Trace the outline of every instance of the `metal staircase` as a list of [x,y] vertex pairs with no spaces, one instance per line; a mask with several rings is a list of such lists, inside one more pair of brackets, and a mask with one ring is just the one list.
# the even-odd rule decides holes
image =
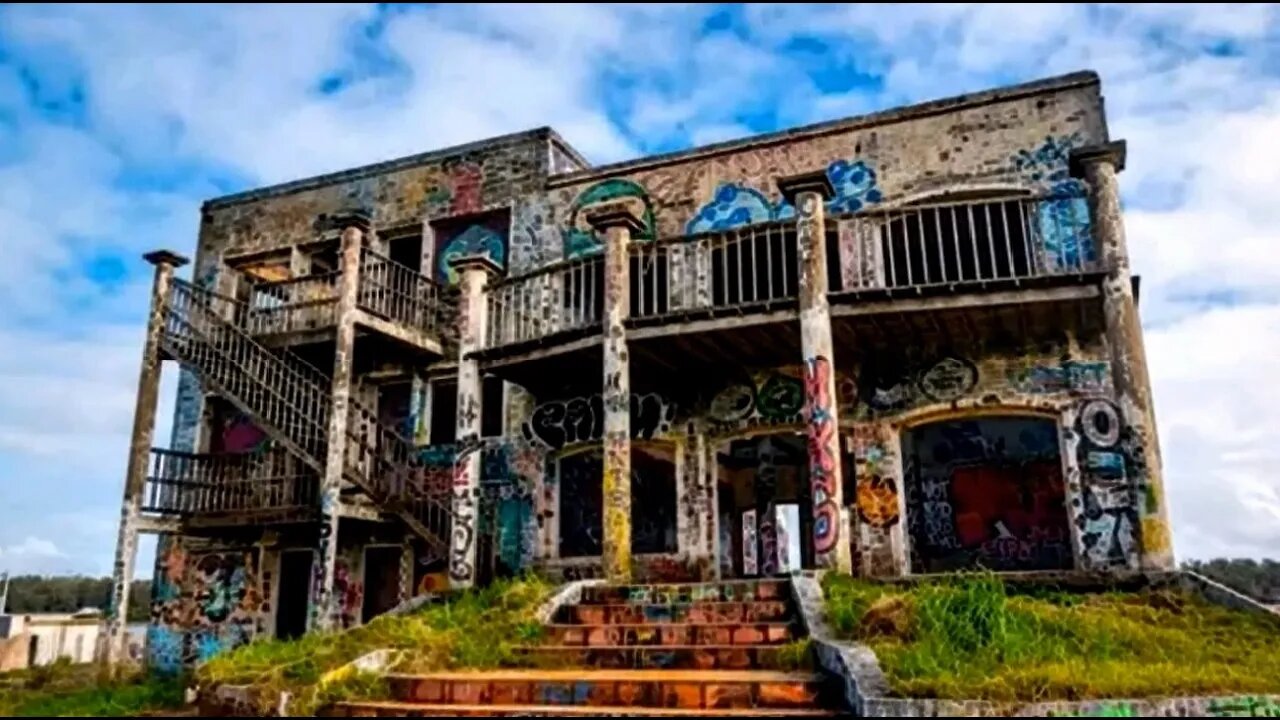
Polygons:
[[[271,350],[254,340],[238,326],[247,311],[244,303],[175,278],[164,315],[160,346],[170,357],[194,370],[208,386],[248,415],[264,432],[322,475],[327,451],[327,431],[332,412],[330,377],[287,350]],[[380,423],[375,412],[353,399],[349,404],[348,441],[342,476],[365,493],[385,511],[396,513],[436,553],[447,552],[451,516],[449,488],[425,485],[423,469],[412,442]]]

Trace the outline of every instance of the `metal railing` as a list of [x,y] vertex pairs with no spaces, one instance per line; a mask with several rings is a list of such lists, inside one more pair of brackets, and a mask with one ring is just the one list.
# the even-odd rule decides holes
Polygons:
[[450,314],[443,310],[445,295],[435,281],[405,265],[399,263],[366,247],[361,249],[360,262],[360,280],[357,303],[360,308],[389,320],[431,333],[436,333],[447,327]]
[[256,342],[226,318],[237,318],[241,307],[238,301],[175,279],[167,308],[162,343],[171,354],[198,368],[205,379],[231,398],[239,399],[246,411],[260,419],[263,425],[277,429],[285,441],[295,445],[317,470],[323,467],[329,411],[330,378],[290,353],[274,353]]
[[[161,346],[173,357],[196,368],[208,385],[249,415],[254,422],[318,473],[323,471],[326,459],[328,422],[331,412],[331,379],[289,351],[271,352],[227,319],[242,316],[242,308],[235,300],[175,279],[166,311]],[[352,440],[344,464],[344,476],[367,492],[374,501],[395,512],[403,513],[408,524],[431,545],[447,544],[450,507],[424,495],[416,487],[402,479],[412,475],[410,443],[378,423],[376,414],[352,399],[348,431]]]
[[526,274],[490,284],[487,288],[486,328],[481,341],[482,347],[489,348],[535,340],[558,332],[597,327],[602,323],[604,304],[604,268],[602,256],[596,255],[555,263]]
[[1015,198],[933,204],[858,215],[853,218],[856,240],[852,272],[854,288],[920,288],[1078,273],[1097,269],[1097,260],[1089,224],[1088,209],[1082,197],[1021,197]]
[[145,482],[142,504],[142,512],[186,516],[230,512],[248,512],[264,510],[304,510],[317,508],[319,479],[316,472],[282,448],[272,448],[262,452],[245,453],[198,454],[152,448],[149,469]]
[[244,327],[250,335],[259,335],[321,329],[331,327],[336,324],[340,273],[333,272],[253,285],[245,315]]
[[645,243],[633,243],[630,247],[630,317],[638,318],[664,315],[668,313],[712,309],[747,309],[796,298],[798,293],[797,237],[794,222],[766,223],[728,230]]

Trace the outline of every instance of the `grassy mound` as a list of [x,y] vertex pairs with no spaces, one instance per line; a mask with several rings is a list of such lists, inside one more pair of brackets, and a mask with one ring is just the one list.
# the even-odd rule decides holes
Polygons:
[[293,641],[260,640],[214,658],[198,669],[196,676],[201,687],[220,684],[252,685],[265,703],[272,703],[282,690],[292,693],[292,713],[306,712],[338,699],[376,695],[383,691],[376,678],[357,676],[321,683],[329,673],[371,651],[388,648],[400,651],[394,671],[419,672],[447,669],[483,669],[514,664],[513,647],[536,641],[543,631],[533,612],[553,591],[553,586],[534,577],[498,582],[481,590],[466,592],[406,615],[380,617],[365,625],[343,632],[309,634]]
[[1280,693],[1280,624],[1257,614],[1228,610],[1189,593],[1173,590],[1086,594],[1055,591],[1011,592],[997,576],[964,576],[911,587],[877,584],[830,574],[823,581],[828,615],[837,633],[863,642],[874,650],[895,696],[1030,701],[1154,696]]
[[54,664],[0,675],[0,716],[20,717],[135,717],[143,714],[177,710],[183,706],[183,686],[180,680],[149,678],[139,674],[111,677],[93,665],[73,665],[65,660]]

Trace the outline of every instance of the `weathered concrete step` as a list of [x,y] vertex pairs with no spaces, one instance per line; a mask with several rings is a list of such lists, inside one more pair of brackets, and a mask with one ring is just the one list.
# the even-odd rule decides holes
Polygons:
[[715,710],[676,708],[609,706],[525,705],[479,705],[425,704],[384,701],[338,702],[326,715],[340,717],[406,717],[501,716],[608,717],[724,717],[728,718],[785,717],[846,717],[844,713],[818,708],[802,708],[719,709]]
[[790,598],[789,581],[785,579],[754,579],[712,583],[688,584],[602,585],[583,588],[581,603],[586,604],[613,604],[624,603],[657,604],[689,603],[708,601],[729,602],[779,600]]
[[549,642],[559,645],[594,646],[624,645],[629,646],[738,645],[773,644],[787,643],[793,639],[793,626],[786,622],[761,623],[742,622],[738,623],[669,623],[613,624],[592,625],[560,624],[546,626]]
[[397,701],[442,704],[454,704],[633,706],[679,708],[800,708],[812,706],[818,699],[824,683],[820,674],[796,672],[671,670],[523,670],[426,674],[422,675],[393,674],[387,676],[391,698]]
[[702,601],[689,603],[649,604],[592,604],[572,605],[561,608],[557,619],[560,624],[576,623],[586,625],[668,623],[686,623],[695,624],[745,622],[776,622],[788,620],[792,615],[789,603],[781,601],[751,601],[745,602]]
[[524,657],[536,667],[569,667],[728,670],[766,670],[786,667],[788,645],[741,645],[719,646],[708,645],[680,646],[607,646],[593,647],[554,645],[516,647],[516,652]]

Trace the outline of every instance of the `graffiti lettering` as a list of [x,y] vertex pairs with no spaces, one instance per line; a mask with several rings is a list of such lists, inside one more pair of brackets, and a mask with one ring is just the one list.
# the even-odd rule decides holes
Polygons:
[[[814,518],[814,539],[815,553],[821,557],[833,551],[839,539],[839,511],[836,501],[836,470],[837,440],[832,420],[830,390],[831,383],[830,364],[827,358],[819,356],[810,358],[806,367],[805,390],[808,402],[809,460]],[[824,564],[830,559],[823,559],[819,564]]]
[[950,357],[940,360],[919,378],[919,389],[927,396],[938,402],[949,402],[964,396],[972,390],[977,383],[978,375],[976,367],[969,361],[954,357]]
[[[526,438],[554,450],[580,443],[598,441],[604,436],[605,402],[600,394],[590,396],[551,401],[538,405],[524,424],[523,431]],[[651,439],[669,433],[677,411],[676,405],[655,394],[630,394],[631,431],[634,438]]]
[[1108,362],[1080,362],[1068,360],[1055,365],[1037,365],[1026,368],[1011,370],[1009,374],[1009,382],[1023,392],[1038,394],[1047,394],[1064,392],[1078,394],[1102,392],[1107,388],[1110,367]]
[[1120,439],[1120,423],[1118,413],[1114,405],[1107,400],[1094,400],[1085,404],[1080,415],[1081,430],[1089,441],[1094,445],[1101,448],[1113,447]]

